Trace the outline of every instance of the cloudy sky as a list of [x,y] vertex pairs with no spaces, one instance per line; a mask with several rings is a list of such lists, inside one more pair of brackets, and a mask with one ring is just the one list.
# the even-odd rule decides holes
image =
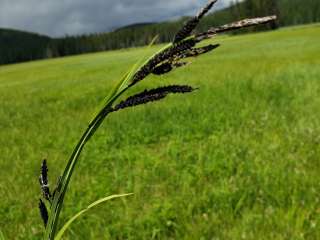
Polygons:
[[[206,0],[0,0],[0,28],[12,28],[35,32],[52,36],[62,36],[66,35],[107,31],[117,27],[139,22],[149,22],[160,21],[175,18],[184,15],[192,15],[196,13],[199,8],[208,1]],[[218,9],[228,5],[231,0],[219,0],[215,8]]]

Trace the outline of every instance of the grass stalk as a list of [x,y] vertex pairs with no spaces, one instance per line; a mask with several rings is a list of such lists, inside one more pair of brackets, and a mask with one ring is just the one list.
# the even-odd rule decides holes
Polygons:
[[[49,216],[43,240],[54,240],[56,235],[60,215],[67,190],[72,176],[82,151],[87,143],[99,128],[109,114],[121,109],[159,100],[163,98],[170,93],[183,93],[192,92],[193,88],[187,85],[181,86],[175,85],[153,89],[133,96],[125,101],[120,102],[120,104],[115,105],[117,100],[128,90],[154,72],[160,66],[169,66],[168,69],[172,69],[176,66],[183,66],[187,65],[178,61],[185,57],[194,57],[209,52],[219,45],[212,45],[202,48],[194,48],[196,44],[205,39],[213,37],[218,30],[208,32],[198,35],[189,36],[205,13],[207,13],[217,0],[211,0],[208,4],[199,14],[183,27],[174,40],[174,42],[167,45],[149,58],[145,62],[141,61],[137,62],[134,66],[121,80],[105,101],[103,105],[93,118],[74,149],[60,178],[52,195],[51,199],[47,199],[51,205]],[[259,21],[251,20],[246,20],[242,22],[225,26],[218,29],[225,31],[262,23],[266,23],[275,19],[275,17],[270,17]],[[45,170],[45,181],[41,181],[47,185],[46,173],[47,169]],[[162,71],[163,75],[171,71]],[[155,38],[151,44],[155,41]]]

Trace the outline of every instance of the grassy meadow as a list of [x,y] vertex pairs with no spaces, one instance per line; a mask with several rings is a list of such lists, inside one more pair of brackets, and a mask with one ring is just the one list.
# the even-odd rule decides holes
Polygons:
[[[180,96],[172,96],[161,102],[133,108],[110,115],[84,151],[71,182],[62,213],[61,223],[92,202],[107,195],[133,192],[133,196],[110,202],[95,209],[75,223],[67,233],[64,239],[128,239],[132,240],[167,239],[210,240],[217,239],[320,239],[320,24],[281,29],[273,32],[217,38],[211,42],[223,44],[213,52],[197,59],[187,68],[178,69],[164,77],[151,76],[134,88],[137,92],[146,88],[177,83],[188,83],[200,89],[193,94]],[[142,55],[153,52],[161,46],[156,46],[149,49],[141,48],[93,54],[0,67],[0,234],[6,239],[41,239],[43,228],[38,211],[38,200],[40,193],[38,178],[41,159],[48,158],[49,180],[54,184],[81,133],[104,98],[119,79]]]

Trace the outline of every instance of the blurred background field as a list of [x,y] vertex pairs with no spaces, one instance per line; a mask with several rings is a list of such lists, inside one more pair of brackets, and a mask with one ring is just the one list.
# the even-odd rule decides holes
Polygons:
[[[189,68],[179,69],[165,77],[151,77],[137,87],[136,91],[149,87],[187,82],[200,89],[196,93],[184,96],[172,96],[165,101],[128,110],[111,115],[86,148],[71,183],[62,215],[62,222],[79,210],[98,198],[112,194],[133,192],[134,196],[111,202],[97,209],[74,224],[65,239],[320,239],[320,57],[320,24],[279,29],[277,31],[229,37],[220,37],[212,41],[223,45],[212,53],[195,60]],[[0,66],[0,155],[0,229],[6,239],[41,239],[43,228],[37,207],[39,195],[38,177],[41,159],[48,158],[50,183],[55,182],[70,153],[92,115],[114,84],[141,55],[152,53],[161,46],[156,46],[150,49],[142,48],[122,50],[13,65]]]

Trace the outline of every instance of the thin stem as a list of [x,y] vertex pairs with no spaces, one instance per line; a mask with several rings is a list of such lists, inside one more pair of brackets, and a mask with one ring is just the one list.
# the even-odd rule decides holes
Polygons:
[[64,170],[63,174],[57,183],[56,192],[53,198],[50,215],[48,221],[44,237],[44,240],[54,240],[58,224],[59,218],[63,203],[66,192],[75,167],[78,161],[80,155],[82,151],[86,144],[91,138],[111,111],[113,103],[125,92],[135,84],[128,84],[129,81],[133,81],[135,74],[141,70],[144,67],[156,56],[170,48],[173,44],[168,44],[156,54],[149,58],[143,65],[136,69],[135,70],[135,66],[132,71],[127,75],[117,88],[116,92],[112,93],[109,99],[107,100],[105,105],[90,123],[88,127],[82,136],[75,148]]
[[69,185],[72,174],[81,153],[86,144],[91,138],[100,126],[109,113],[112,105],[128,88],[128,86],[119,93],[111,100],[109,102],[97,115],[90,123],[88,127],[82,136],[75,148],[66,166],[63,175],[58,183],[56,193],[54,197],[51,209],[51,214],[50,214],[44,238],[46,240],[54,240],[55,235],[57,228],[59,217],[62,207],[65,195]]
[[52,240],[54,239],[59,217],[63,203],[64,197],[70,181],[72,174],[73,170],[82,151],[85,145],[97,129],[95,122],[101,124],[102,122],[101,117],[97,116],[84,133],[73,152],[67,165],[64,174],[65,176],[70,175],[65,180],[63,176],[57,186],[57,192],[52,205],[51,212],[52,213],[49,218],[48,224],[48,228],[46,230],[45,239]]

